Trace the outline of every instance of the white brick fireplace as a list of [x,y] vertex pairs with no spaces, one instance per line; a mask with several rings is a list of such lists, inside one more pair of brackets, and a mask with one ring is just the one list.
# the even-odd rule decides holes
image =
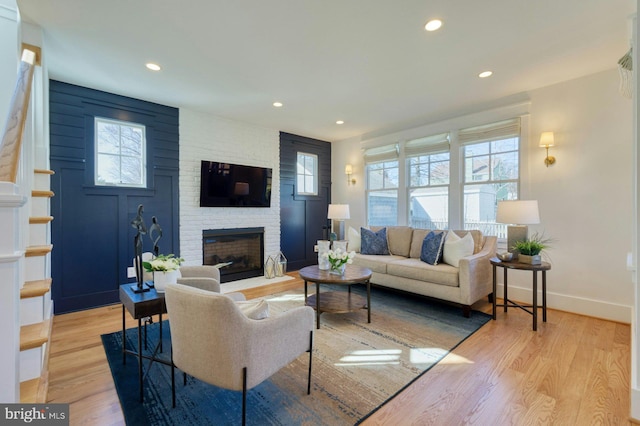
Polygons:
[[[264,227],[264,257],[277,254],[280,250],[279,131],[255,126],[184,109],[180,109],[180,173],[179,177],[180,195],[180,254],[185,260],[185,265],[199,265],[203,264],[202,241],[202,231],[209,229]],[[200,160],[216,161],[272,168],[273,172],[271,207],[262,208],[199,207],[200,178]]]

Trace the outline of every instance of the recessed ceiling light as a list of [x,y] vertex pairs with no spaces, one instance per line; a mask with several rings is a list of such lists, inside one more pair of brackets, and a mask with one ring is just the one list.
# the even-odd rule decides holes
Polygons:
[[478,77],[482,78],[486,78],[492,75],[494,73],[491,71],[485,71],[478,74]]
[[149,70],[156,71],[160,71],[161,69],[161,68],[158,64],[152,63],[147,63],[146,66]]
[[426,25],[425,26],[425,30],[430,31],[435,31],[442,27],[442,21],[438,19],[434,19],[429,21],[428,21]]
[[274,102],[273,105],[274,107],[279,108],[283,106],[284,105],[280,102]]
[[336,124],[340,125],[345,123],[344,122],[343,120],[339,120],[335,122],[337,123]]

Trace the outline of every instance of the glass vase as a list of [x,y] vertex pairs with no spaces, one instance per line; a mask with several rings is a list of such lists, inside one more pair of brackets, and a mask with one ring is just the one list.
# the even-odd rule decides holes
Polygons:
[[341,264],[343,265],[331,265],[329,272],[332,274],[339,275],[344,275],[345,270],[346,268],[346,264]]

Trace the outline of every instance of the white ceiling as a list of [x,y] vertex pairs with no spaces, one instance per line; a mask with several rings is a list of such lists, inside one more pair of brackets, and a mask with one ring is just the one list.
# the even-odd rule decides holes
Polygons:
[[[634,0],[298,0],[105,0],[17,0],[22,20],[40,25],[45,33],[44,53],[51,77],[58,80],[180,108],[187,108],[283,131],[333,141],[427,122],[432,118],[468,112],[505,97],[615,67],[630,45],[630,16],[635,10]],[[431,18],[441,18],[445,25],[435,33],[426,32],[423,25]],[[152,60],[164,67],[158,74],[147,70],[143,64]],[[491,78],[479,79],[477,73],[489,69],[495,73]],[[285,106],[276,110],[271,104],[280,100]],[[346,121],[342,126],[334,123],[339,119]]]

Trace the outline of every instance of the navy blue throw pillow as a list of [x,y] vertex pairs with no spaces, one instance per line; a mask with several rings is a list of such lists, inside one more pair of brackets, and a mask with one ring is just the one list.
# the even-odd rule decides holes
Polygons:
[[386,228],[384,228],[376,232],[370,230],[365,228],[361,228],[361,247],[360,254],[379,255],[388,255],[389,253],[387,241]]
[[432,231],[424,238],[423,242],[420,257],[422,261],[432,265],[436,265],[442,260],[443,248],[446,232],[436,233]]

